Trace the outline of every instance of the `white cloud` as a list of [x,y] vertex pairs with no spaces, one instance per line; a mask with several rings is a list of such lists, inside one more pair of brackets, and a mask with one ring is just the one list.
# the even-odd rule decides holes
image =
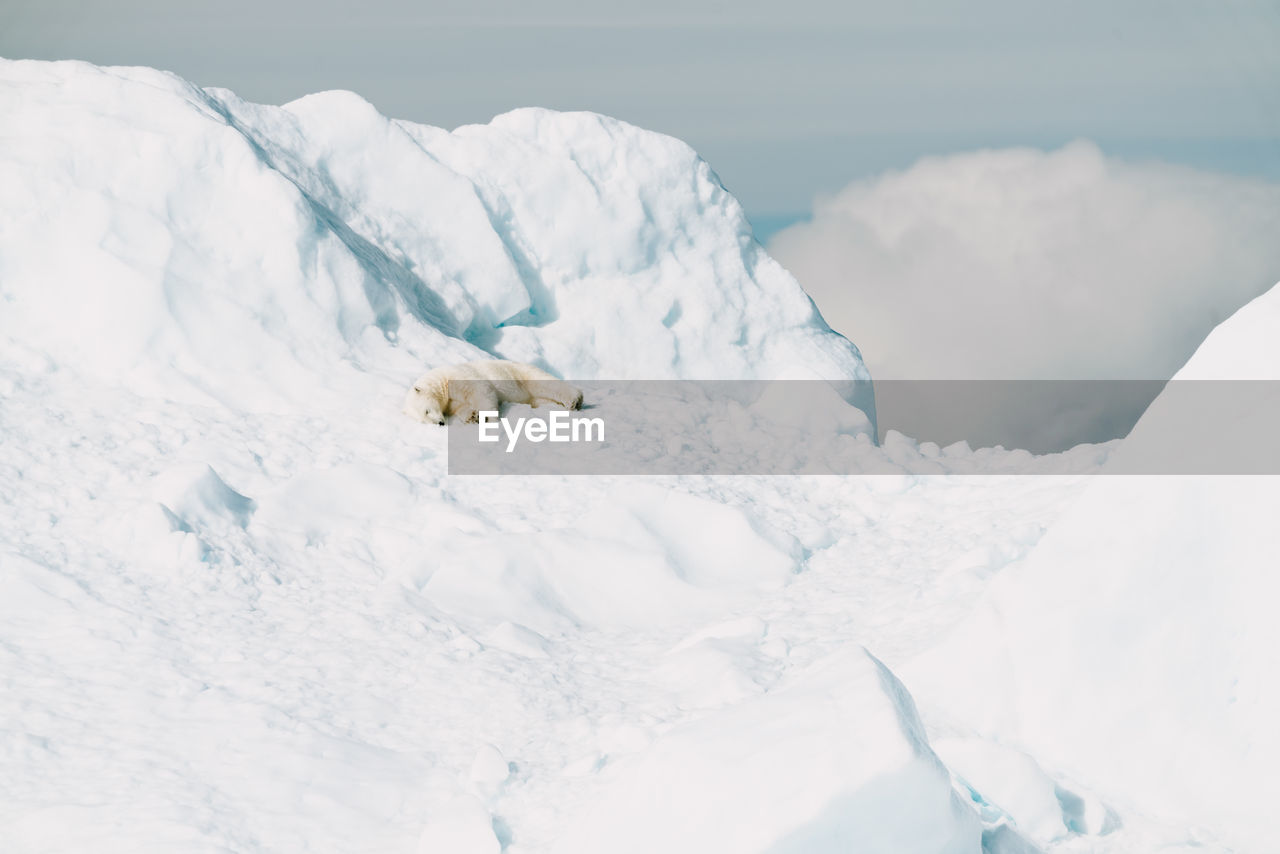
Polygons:
[[[1160,164],[1129,163],[1104,156],[1093,143],[1077,142],[1053,152],[1009,149],[924,159],[905,171],[854,184],[816,203],[812,220],[779,232],[768,247],[814,298],[830,324],[857,343],[876,379],[1165,379],[1178,369],[1217,323],[1280,279],[1280,185]],[[1071,439],[1097,438],[1117,409],[1113,406],[1074,428]],[[882,420],[892,425],[895,413],[881,409]],[[920,436],[940,424],[922,424]]]

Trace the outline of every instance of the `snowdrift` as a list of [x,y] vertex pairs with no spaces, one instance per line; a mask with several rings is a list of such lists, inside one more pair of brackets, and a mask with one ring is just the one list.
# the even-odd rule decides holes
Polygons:
[[[1280,643],[1273,607],[1280,593],[1280,530],[1274,522],[1280,502],[1280,478],[1270,476],[1097,477],[1021,565],[994,583],[986,606],[945,644],[908,670],[908,681],[920,696],[991,737],[1013,735],[1045,765],[1093,788],[1122,814],[1152,815],[1203,827],[1196,839],[1256,851],[1275,846],[1275,792],[1263,784],[1280,764],[1280,683],[1276,679],[1275,651]],[[1279,285],[1218,326],[1174,380],[1280,380],[1280,289]],[[1177,399],[1162,394],[1142,418],[1110,464],[1179,432],[1168,421],[1186,416]],[[1248,418],[1248,411],[1217,413],[1218,418]]]
[[[352,92],[322,92],[281,107],[259,106],[151,69],[0,60],[0,109],[7,131],[0,139],[0,335],[31,364],[46,362],[134,390],[269,410],[286,401],[338,406],[369,390],[371,376],[403,385],[427,366],[492,355],[533,362],[569,379],[803,378],[867,380],[857,349],[828,328],[799,286],[754,240],[741,208],[708,166],[685,143],[598,115],[525,109],[452,132],[385,118]],[[856,404],[871,413],[870,385],[858,392]]]
[[952,789],[949,775],[930,749],[910,696],[884,665],[863,650],[850,650],[817,663],[788,686],[667,733],[619,770],[585,822],[573,830],[563,848],[566,854],[585,854],[606,850],[627,854],[661,851],[677,854],[723,851],[768,854],[836,854],[854,850],[868,854],[958,854],[980,850],[981,828],[976,814],[962,803]]

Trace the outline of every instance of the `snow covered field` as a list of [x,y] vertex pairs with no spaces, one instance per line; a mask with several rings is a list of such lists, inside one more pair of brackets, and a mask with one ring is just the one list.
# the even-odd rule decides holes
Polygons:
[[[534,362],[568,379],[853,379],[852,403],[875,414],[859,351],[828,329],[796,282],[754,242],[740,207],[687,145],[601,116],[524,110],[452,132],[385,119],[352,93],[317,94],[282,107],[263,107],[150,70],[0,61],[0,850],[17,852],[732,852],[739,854],[1270,851],[1277,843],[1270,772],[1280,761],[1275,620],[1277,479],[1089,477],[1125,446],[1078,449],[1073,476],[996,476],[1017,452],[939,453],[903,437],[864,450],[905,473],[872,477],[448,477],[445,433],[399,414],[403,390],[426,366],[493,355]],[[1184,371],[1187,376],[1280,379],[1278,289],[1222,324]],[[908,475],[906,461],[924,458],[955,474]],[[1159,400],[1128,442],[1158,428]]]

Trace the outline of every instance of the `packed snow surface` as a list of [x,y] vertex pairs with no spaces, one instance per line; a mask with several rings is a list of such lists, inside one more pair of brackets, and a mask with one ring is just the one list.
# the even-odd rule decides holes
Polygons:
[[[1018,744],[1052,767],[1092,788],[1124,815],[1145,814],[1194,826],[1196,842],[1244,851],[1271,851],[1277,843],[1275,788],[1267,783],[1280,763],[1280,682],[1277,667],[1280,633],[1273,608],[1280,595],[1280,477],[1248,476],[1096,477],[1023,563],[1000,576],[975,614],[946,642],[907,670],[928,701],[992,738]],[[1280,284],[1236,313],[1210,335],[1113,456],[1114,466],[1177,433],[1174,422],[1187,416],[1177,381],[1280,380]],[[1246,419],[1255,414],[1248,404],[1216,414],[1217,419]]]
[[[351,93],[326,93],[267,108],[151,70],[3,61],[0,66],[0,792],[0,849],[9,852],[477,852],[696,851],[932,854],[1147,850],[1261,841],[1265,766],[1277,757],[1262,717],[1276,710],[1274,683],[1263,676],[1266,597],[1243,594],[1268,548],[1252,517],[1229,519],[1179,491],[1140,511],[1125,505],[1085,525],[1089,479],[1111,447],[1078,450],[1075,476],[961,477],[1027,463],[1025,453],[918,444],[900,434],[866,450],[888,466],[929,461],[942,477],[448,477],[444,432],[399,414],[404,387],[429,366],[492,355],[533,362],[565,378],[815,378],[866,381],[857,349],[827,328],[793,280],[755,244],[737,203],[687,145],[600,116],[523,110],[453,132],[386,119]],[[953,645],[987,590],[1026,560],[1028,634],[1028,682],[1002,672],[1018,635],[990,628],[973,648]],[[1139,511],[1142,536],[1191,587],[1166,584],[1140,549],[1111,576],[1061,554],[1129,548],[1116,524]],[[1198,799],[1184,786],[1194,773],[1235,775]],[[1153,664],[1150,682],[1123,678],[1129,660]],[[1098,617],[1081,613],[1098,590],[1111,590]],[[1080,640],[1080,649],[1042,637],[1052,627]],[[1116,632],[1090,640],[1090,619]],[[872,416],[869,388],[852,400]]]

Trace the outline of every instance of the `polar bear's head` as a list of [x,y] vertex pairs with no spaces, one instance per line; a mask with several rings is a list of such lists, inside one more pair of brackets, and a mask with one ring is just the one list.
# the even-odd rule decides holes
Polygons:
[[411,417],[426,423],[433,423],[443,426],[445,422],[445,414],[449,403],[448,380],[443,378],[437,379],[425,377],[413,385],[406,395],[403,411]]

